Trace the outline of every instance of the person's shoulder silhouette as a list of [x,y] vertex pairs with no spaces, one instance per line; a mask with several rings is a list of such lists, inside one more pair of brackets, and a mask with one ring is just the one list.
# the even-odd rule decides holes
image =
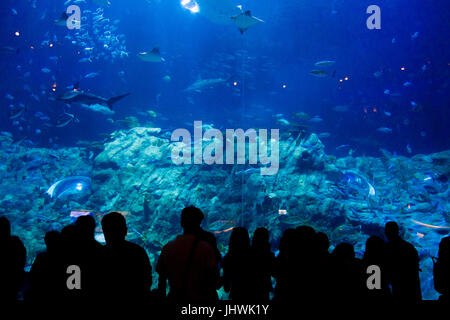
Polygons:
[[63,289],[63,285],[65,281],[63,267],[61,259],[61,236],[59,232],[53,230],[46,233],[44,239],[46,246],[46,250],[38,254],[31,268],[28,276],[29,280],[29,288],[26,294],[25,299],[28,301],[54,301],[60,299]]
[[229,297],[233,300],[240,301],[251,300],[253,293],[253,281],[251,280],[254,275],[252,272],[250,242],[248,231],[242,227],[236,227],[231,232],[228,251],[223,260],[223,282],[225,291],[230,293]]
[[434,262],[433,266],[434,286],[437,292],[441,294],[438,300],[448,303],[450,300],[450,237],[445,237],[440,241],[439,247],[438,258]]
[[21,240],[16,236],[11,236],[11,228],[9,220],[5,217],[0,217],[0,261],[1,259],[0,268],[0,301],[13,301],[17,300],[19,291],[23,283],[25,275],[24,269],[26,261],[26,250]]
[[391,221],[385,224],[385,233],[388,240],[386,247],[386,274],[388,281],[392,288],[392,294],[394,299],[397,300],[416,302],[421,300],[421,294],[419,273],[420,269],[419,264],[419,258],[418,253],[414,246],[400,237],[400,232],[398,224],[393,221]]
[[146,299],[149,295],[152,282],[152,271],[150,261],[146,252],[142,247],[126,240],[127,230],[126,220],[122,214],[117,212],[111,212],[103,217],[101,223],[106,242],[104,249],[105,264],[103,264],[104,274],[103,279],[105,294],[109,299],[124,299],[128,300],[133,299]]
[[218,271],[218,266],[217,255],[211,244],[211,240],[215,244],[215,239],[213,240],[201,230],[200,225],[204,216],[200,209],[191,206],[183,209],[181,213],[181,225],[184,231],[182,235],[177,236],[175,240],[169,242],[163,248],[157,264],[156,269],[159,275],[158,288],[160,294],[164,296],[166,291],[166,282],[168,281],[170,285],[169,299],[176,301],[213,301],[218,299],[216,289],[219,276]]

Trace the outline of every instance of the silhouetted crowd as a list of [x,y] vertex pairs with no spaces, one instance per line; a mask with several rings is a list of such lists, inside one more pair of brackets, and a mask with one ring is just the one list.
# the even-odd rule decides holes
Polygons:
[[[265,228],[256,229],[251,240],[247,229],[240,227],[233,228],[230,237],[228,251],[223,258],[219,252],[214,234],[201,229],[201,225],[204,215],[200,209],[190,206],[181,211],[181,225],[185,232],[164,246],[155,267],[159,276],[157,289],[152,291],[152,267],[146,251],[138,245],[126,240],[127,230],[126,220],[122,214],[115,212],[105,215],[101,222],[106,244],[102,245],[95,240],[95,219],[89,215],[79,217],[75,223],[64,227],[61,231],[49,231],[45,236],[46,251],[38,254],[29,272],[24,271],[26,260],[26,250],[19,237],[11,235],[9,220],[4,217],[0,217],[0,298],[2,302],[12,302],[18,299],[46,304],[58,302],[94,301],[102,298],[114,302],[146,300],[207,303],[218,300],[217,290],[223,287],[231,300],[238,302],[268,302],[273,296],[273,301],[302,304],[346,301],[417,302],[421,300],[419,257],[417,251],[412,245],[401,238],[397,222],[388,222],[385,227],[387,242],[377,236],[370,236],[366,243],[364,257],[360,259],[356,258],[353,246],[348,243],[339,243],[330,254],[328,236],[306,225],[285,230],[280,241],[277,256],[272,252],[269,231]],[[434,259],[434,287],[441,294],[440,300],[448,301],[450,294],[450,237],[444,237],[439,245],[439,257]],[[377,269],[379,274],[378,283],[373,275]]]

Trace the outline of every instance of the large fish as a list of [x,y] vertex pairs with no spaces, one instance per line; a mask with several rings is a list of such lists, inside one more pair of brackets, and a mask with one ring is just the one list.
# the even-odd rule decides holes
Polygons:
[[48,189],[46,193],[52,198],[56,197],[56,198],[60,199],[78,195],[79,196],[86,194],[87,191],[90,190],[91,184],[91,178],[82,176],[74,176],[68,177],[63,179],[56,182]]
[[154,47],[151,51],[145,52],[140,52],[138,55],[138,57],[142,60],[146,62],[163,62],[166,60],[162,57],[161,56],[159,47]]
[[229,79],[216,78],[213,78],[209,79],[200,79],[195,82],[185,89],[182,91],[187,92],[203,92],[201,91],[208,88],[212,88],[218,85],[226,83]]
[[251,27],[264,21],[251,15],[251,13],[249,10],[232,17],[231,18],[231,19],[236,25],[239,29],[241,34],[242,34],[248,29]]
[[329,60],[322,60],[324,61],[319,61],[314,64],[315,66],[320,67],[326,67],[331,66],[335,64],[335,61]]
[[76,90],[72,90],[63,94],[56,98],[56,100],[61,101],[67,104],[78,103],[84,105],[90,106],[95,105],[107,106],[112,112],[113,108],[113,104],[117,102],[130,94],[128,93],[107,99],[93,94],[82,91]]

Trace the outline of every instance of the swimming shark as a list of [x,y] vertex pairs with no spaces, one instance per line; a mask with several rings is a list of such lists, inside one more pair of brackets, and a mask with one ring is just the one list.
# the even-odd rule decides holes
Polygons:
[[154,47],[151,51],[147,52],[140,52],[138,55],[138,57],[142,60],[146,62],[163,62],[166,60],[161,56],[160,52],[159,47]]
[[232,16],[231,19],[236,25],[239,29],[241,34],[243,34],[246,30],[255,25],[264,21],[251,15],[251,13],[248,9],[248,11],[243,12],[235,16]]
[[200,79],[195,82],[185,89],[182,91],[187,92],[203,92],[201,91],[208,88],[212,88],[218,85],[226,83],[229,79],[217,78],[213,78],[209,79]]
[[[57,101],[61,101],[67,104],[78,103],[84,106],[89,107],[99,105],[104,107],[108,107],[111,111],[113,110],[112,105],[130,94],[128,93],[107,99],[94,94],[81,91],[75,89],[65,93],[61,95],[56,98]],[[94,111],[100,111],[93,108],[90,108]]]

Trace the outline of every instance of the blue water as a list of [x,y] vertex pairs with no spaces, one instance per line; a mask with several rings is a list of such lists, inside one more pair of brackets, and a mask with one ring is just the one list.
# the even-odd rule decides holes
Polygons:
[[[54,149],[75,146],[79,140],[98,141],[122,127],[120,120],[133,116],[141,123],[149,122],[148,109],[157,112],[152,124],[165,129],[185,128],[196,119],[220,128],[280,128],[279,119],[286,119],[292,124],[307,125],[310,132],[322,134],[326,153],[340,157],[348,154],[351,148],[353,156],[381,156],[380,147],[394,154],[408,156],[438,152],[450,149],[449,84],[449,6],[443,1],[362,1],[358,0],[276,1],[263,0],[231,1],[265,21],[252,27],[242,35],[234,24],[215,24],[202,14],[201,4],[199,13],[192,13],[181,6],[180,1],[111,0],[111,6],[102,9],[104,22],[95,28],[93,21],[98,4],[89,0],[79,3],[82,19],[81,30],[71,30],[53,23],[67,7],[62,1],[39,0],[21,1],[3,0],[0,5],[0,46],[12,48],[11,52],[0,52],[0,96],[1,106],[0,131],[10,132],[15,140],[25,140],[30,146]],[[107,98],[126,93],[132,94],[114,105],[115,115],[106,115],[83,108],[76,104],[69,107],[53,98],[67,91],[77,82],[81,89]],[[368,30],[366,26],[366,7],[376,3],[381,9],[381,30]],[[223,78],[225,83],[197,92],[182,91],[201,78]],[[159,45],[163,63],[142,62],[137,56],[138,52],[148,51]],[[72,122],[61,128],[54,126],[55,122],[65,112],[75,115],[79,122]],[[297,119],[293,114],[299,112],[320,117],[323,121],[315,123]],[[329,77],[319,78],[309,73],[315,69],[328,71]],[[336,61],[331,67],[315,67],[314,63],[323,60]],[[27,110],[18,118],[10,119],[10,113],[25,106]],[[89,33],[89,40],[73,42],[77,32],[81,35]],[[389,128],[391,132],[380,132],[378,128]],[[109,31],[107,48],[104,31]],[[90,73],[99,73],[92,78],[84,77]],[[90,57],[93,62],[78,62]]]

